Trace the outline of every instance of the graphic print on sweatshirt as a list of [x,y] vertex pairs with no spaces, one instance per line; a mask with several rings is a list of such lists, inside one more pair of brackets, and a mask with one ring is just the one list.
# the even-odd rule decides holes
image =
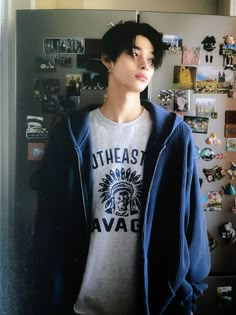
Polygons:
[[96,231],[100,233],[103,229],[108,232],[112,231],[119,232],[123,231],[126,232],[130,231],[135,232],[140,232],[140,222],[141,198],[143,182],[140,174],[137,174],[136,170],[131,171],[131,167],[126,168],[122,167],[120,168],[116,168],[112,170],[102,178],[98,185],[99,204],[101,204],[101,207],[104,214],[101,218],[96,217],[96,213],[93,221],[92,232]]
[[142,188],[142,180],[140,180],[141,175],[137,175],[135,170],[132,172],[130,167],[126,170],[122,167],[120,171],[117,167],[114,172],[112,169],[109,174],[106,175],[106,178],[102,178],[102,183],[98,184],[102,187],[99,191],[101,193],[100,197],[105,205],[105,210],[107,213],[114,214],[118,216],[125,217],[136,214],[140,211],[140,200]]

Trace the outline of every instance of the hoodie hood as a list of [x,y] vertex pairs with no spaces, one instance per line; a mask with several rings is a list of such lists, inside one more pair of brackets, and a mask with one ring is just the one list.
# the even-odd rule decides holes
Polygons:
[[162,146],[165,146],[173,133],[177,126],[183,122],[183,119],[175,113],[173,112],[169,112],[164,109],[158,105],[148,101],[142,101],[142,104],[150,113],[154,123],[153,124],[154,129],[153,130],[153,136],[158,144]]
[[67,121],[69,132],[71,136],[73,142],[76,147],[82,147],[86,139],[89,134],[89,129],[88,118],[89,112],[100,106],[96,105],[92,105],[77,111],[69,114],[68,117],[68,121]]

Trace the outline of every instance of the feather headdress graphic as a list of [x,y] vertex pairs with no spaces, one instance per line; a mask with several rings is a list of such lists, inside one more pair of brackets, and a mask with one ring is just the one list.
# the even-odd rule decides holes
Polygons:
[[118,216],[124,216],[133,215],[139,212],[141,207],[141,202],[140,202],[143,184],[143,180],[140,179],[141,175],[137,175],[135,170],[133,173],[129,167],[127,170],[121,167],[121,170],[117,169],[115,171],[111,170],[109,176],[107,173],[103,179],[102,177],[102,183],[98,184],[102,187],[98,190],[101,193],[100,198],[102,199],[102,203],[105,203],[105,210],[107,213],[114,214]]

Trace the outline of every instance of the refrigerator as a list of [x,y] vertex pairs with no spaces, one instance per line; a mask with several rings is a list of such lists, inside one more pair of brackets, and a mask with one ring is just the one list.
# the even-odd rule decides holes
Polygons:
[[104,70],[101,66],[100,57],[100,40],[102,36],[109,28],[123,20],[137,20],[137,11],[81,10],[18,10],[16,18],[16,61],[17,65],[16,136],[16,185],[15,234],[17,275],[16,288],[18,302],[14,304],[14,314],[33,314],[28,308],[28,301],[29,292],[24,280],[24,274],[27,274],[27,258],[29,254],[34,226],[34,222],[37,209],[37,172],[46,147],[51,128],[58,116],[62,115],[71,110],[91,104],[102,104],[105,96]]
[[[212,265],[210,274],[206,281],[208,285],[208,289],[198,302],[197,315],[215,314],[228,315],[236,314],[236,244],[234,236],[236,225],[236,215],[233,211],[236,194],[228,194],[227,188],[236,187],[236,181],[233,172],[233,164],[236,160],[236,151],[228,145],[234,140],[234,135],[227,131],[228,127],[233,128],[235,122],[230,116],[236,114],[235,81],[235,68],[225,63],[222,48],[224,44],[224,38],[227,34],[236,37],[236,17],[192,14],[149,12],[140,12],[140,21],[149,23],[164,34],[164,40],[167,44],[165,57],[161,68],[156,70],[149,92],[150,98],[154,101],[170,111],[175,111],[182,116],[192,129],[196,150],[196,154],[204,211],[206,216]],[[177,71],[184,71],[187,77],[189,72],[196,80],[191,79],[189,84],[181,80],[181,73],[176,81],[176,75]],[[224,229],[228,225],[232,231],[232,237],[226,237]],[[210,178],[216,168],[222,172],[218,177]],[[220,85],[219,89],[207,86],[215,81]],[[207,41],[211,42],[210,49],[203,44]],[[171,192],[167,192],[167,198],[171,199]],[[195,123],[200,125],[200,129],[195,128]],[[205,87],[200,86],[207,80]],[[212,133],[216,137],[211,141]],[[220,89],[223,85],[226,89]],[[226,82],[230,82],[228,86]]]
[[[25,261],[31,242],[37,205],[37,172],[46,147],[51,128],[59,116],[69,111],[92,104],[102,104],[106,93],[106,83],[104,79],[104,69],[99,61],[100,45],[99,39],[111,25],[127,20],[138,20],[149,23],[163,33],[165,42],[165,56],[161,68],[156,70],[151,84],[143,96],[158,104],[169,111],[177,111],[191,126],[196,123],[199,129],[193,131],[202,197],[207,223],[212,264],[210,273],[206,281],[209,287],[198,303],[197,315],[216,314],[233,315],[236,311],[236,242],[223,230],[229,227],[231,232],[236,230],[236,215],[233,211],[235,199],[236,180],[227,170],[234,171],[234,161],[236,164],[236,152],[228,139],[234,139],[233,133],[236,122],[235,73],[234,68],[229,65],[224,50],[224,36],[229,35],[236,36],[236,18],[223,16],[138,11],[132,10],[66,10],[17,10],[16,28],[17,32],[16,60],[17,66],[16,152],[16,206],[15,215],[16,257],[20,270],[25,269]],[[17,308],[22,309],[22,301],[27,300],[23,282],[19,280],[19,302]],[[202,86],[204,79],[215,83],[220,81],[222,90],[214,90],[214,86]],[[205,175],[217,170],[221,174],[213,180]],[[180,74],[183,68],[187,77],[186,81],[180,82]],[[211,207],[209,203],[217,196],[222,200]],[[209,80],[203,76],[211,72],[214,77]],[[171,192],[167,192],[167,200],[171,200]],[[230,188],[231,194],[225,193]]]
[[24,251],[30,238],[37,204],[36,191],[32,188],[36,185],[34,175],[38,168],[46,146],[51,127],[57,116],[74,109],[92,104],[101,104],[105,98],[106,86],[103,79],[104,69],[100,61],[100,38],[112,25],[124,20],[137,20],[137,11],[74,10],[17,10],[16,34],[17,48],[16,54],[17,64],[17,73],[16,144],[16,225],[20,229],[16,231],[19,248]]

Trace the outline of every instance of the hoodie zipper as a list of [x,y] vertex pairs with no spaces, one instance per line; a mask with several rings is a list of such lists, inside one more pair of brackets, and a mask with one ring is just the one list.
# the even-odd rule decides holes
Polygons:
[[[81,188],[82,198],[83,205],[84,209],[84,213],[85,221],[88,227],[88,212],[86,204],[85,191],[86,188],[84,187],[83,182],[82,169],[81,164],[81,160],[79,151],[77,145],[77,143],[73,134],[73,132],[71,126],[70,118],[68,116],[68,127],[71,138],[74,145],[74,149],[75,149],[77,155],[78,165],[79,176]],[[83,142],[86,137],[86,135],[85,135],[83,140]]]
[[[151,181],[147,198],[145,210],[144,222],[143,227],[142,236],[143,250],[144,248],[144,230],[146,225],[147,217],[147,213],[148,205],[150,201],[150,192],[153,185],[154,180],[154,176],[156,172],[158,164],[159,164],[160,156],[161,158],[162,153],[166,147],[166,145],[165,143],[163,147],[161,150],[158,155],[153,174]],[[146,315],[150,315],[149,305],[148,304],[148,300],[146,299],[148,296],[148,294],[145,295]],[[146,280],[147,279],[144,279],[145,289],[145,293],[147,289],[148,291],[148,286],[145,284],[148,284]],[[144,266],[147,266],[148,262],[147,263],[146,255],[144,255]]]
[[82,199],[84,210],[84,215],[87,226],[88,226],[88,215],[87,215],[88,213],[86,204],[85,195],[85,188],[83,184],[83,178],[81,168],[81,162],[78,150],[76,146],[74,146],[77,156],[78,161],[78,165],[79,175],[81,187]]
[[155,164],[155,166],[151,182],[149,189],[148,195],[146,203],[145,212],[144,222],[143,229],[143,234],[142,232],[143,237],[142,238],[144,242],[144,227],[146,223],[147,215],[147,210],[150,198],[150,192],[153,185],[154,177],[154,175],[156,172],[157,167],[162,153],[166,147],[166,145],[164,145],[159,154],[157,160]]

